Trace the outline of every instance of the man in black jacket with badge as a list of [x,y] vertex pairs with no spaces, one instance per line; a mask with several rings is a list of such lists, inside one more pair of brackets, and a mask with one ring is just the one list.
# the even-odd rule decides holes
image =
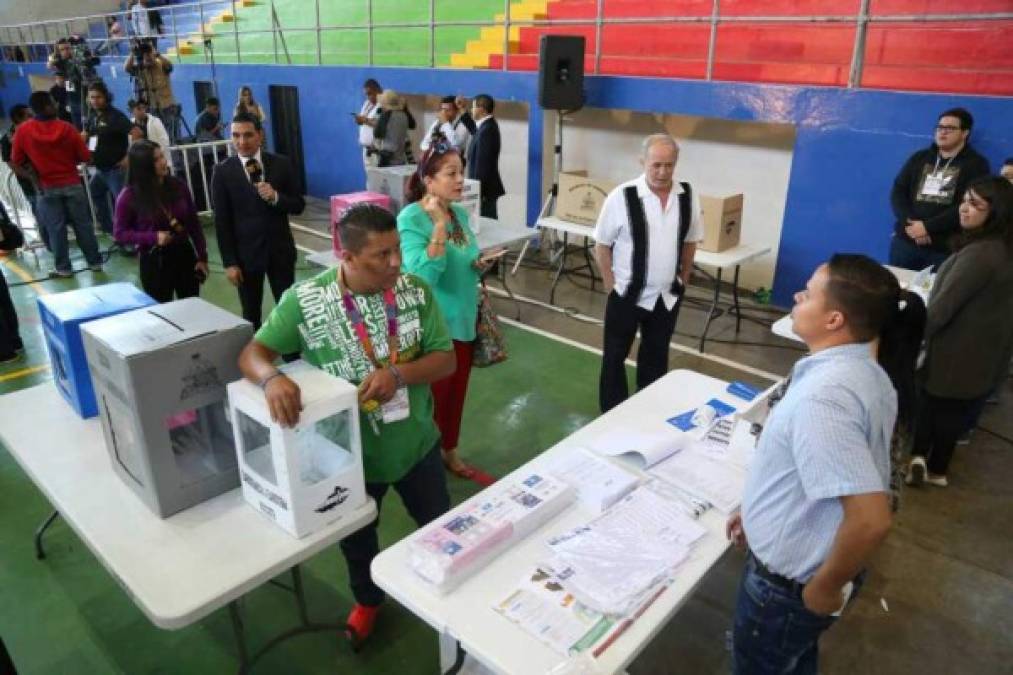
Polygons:
[[975,179],[990,173],[988,161],[967,144],[973,124],[973,116],[964,108],[955,108],[941,113],[936,126],[932,145],[913,154],[904,165],[894,182],[891,194],[891,204],[896,220],[890,248],[889,263],[895,266],[915,270],[938,266],[949,255],[949,238],[960,231],[958,208],[966,185]]
[[211,187],[218,244],[228,280],[238,288],[243,317],[257,328],[261,325],[263,288],[265,275],[277,302],[294,281],[296,250],[287,216],[300,214],[305,206],[304,198],[299,192],[292,167],[288,159],[262,150],[262,126],[259,118],[248,113],[234,115],[231,125],[232,140],[237,154],[215,166]]
[[112,212],[117,198],[125,183],[126,156],[129,143],[129,133],[133,125],[123,112],[112,106],[112,96],[105,84],[98,80],[88,86],[88,101],[90,108],[81,136],[92,152],[92,163],[96,170],[90,181],[90,190],[98,222],[103,232],[113,234]]

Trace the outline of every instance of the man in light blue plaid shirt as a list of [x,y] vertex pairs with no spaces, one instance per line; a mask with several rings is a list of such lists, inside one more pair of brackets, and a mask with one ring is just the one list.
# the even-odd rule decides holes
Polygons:
[[900,307],[900,287],[891,273],[867,257],[838,255],[817,269],[804,290],[796,295],[793,311],[794,330],[808,345],[812,354],[794,365],[784,397],[773,407],[761,435],[746,484],[741,513],[729,519],[728,534],[738,546],[749,544],[749,555],[739,592],[733,633],[735,673],[818,673],[817,641],[861,583],[866,562],[886,536],[891,524],[889,493],[890,442],[897,414],[897,396],[890,378],[877,362],[873,351],[896,333],[891,329],[906,318]]

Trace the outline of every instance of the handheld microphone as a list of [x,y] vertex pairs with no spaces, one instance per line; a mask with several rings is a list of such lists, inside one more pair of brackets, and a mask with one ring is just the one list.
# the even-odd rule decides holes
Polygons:
[[261,165],[256,158],[249,158],[245,164],[245,168],[250,177],[251,183],[255,185],[263,181],[263,171]]

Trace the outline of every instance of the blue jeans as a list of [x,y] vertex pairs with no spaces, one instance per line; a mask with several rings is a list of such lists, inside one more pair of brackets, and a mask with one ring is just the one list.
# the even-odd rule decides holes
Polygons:
[[110,197],[114,208],[116,199],[123,188],[125,183],[125,176],[122,168],[118,166],[111,169],[96,169],[95,175],[91,178],[90,185],[91,196],[96,212],[96,218],[103,232],[111,235],[113,231],[113,215],[109,203]]
[[68,248],[67,229],[68,221],[73,228],[77,241],[89,265],[101,265],[101,258],[92,224],[85,190],[80,184],[65,187],[45,189],[38,198],[38,216],[40,225],[48,230],[50,246],[54,257],[55,268],[63,273],[72,271]]
[[889,256],[889,264],[893,266],[918,271],[930,266],[937,268],[948,257],[946,253],[912,243],[894,234],[891,240]]
[[[749,555],[739,588],[733,631],[733,674],[738,675],[768,675],[781,674],[818,675],[818,637],[836,621],[836,617],[815,615],[804,606],[800,591],[786,588],[759,575],[754,558]],[[854,598],[861,584],[862,574],[855,582]]]

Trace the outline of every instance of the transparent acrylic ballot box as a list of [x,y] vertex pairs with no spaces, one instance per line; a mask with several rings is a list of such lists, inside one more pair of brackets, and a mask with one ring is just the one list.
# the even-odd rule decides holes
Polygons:
[[272,421],[264,392],[256,385],[244,379],[228,384],[229,403],[244,498],[253,506],[295,537],[301,538],[339,519],[362,505],[366,499],[362,462],[357,393],[356,386],[300,361],[283,366],[281,370],[299,386],[303,408],[295,428],[284,428]]

